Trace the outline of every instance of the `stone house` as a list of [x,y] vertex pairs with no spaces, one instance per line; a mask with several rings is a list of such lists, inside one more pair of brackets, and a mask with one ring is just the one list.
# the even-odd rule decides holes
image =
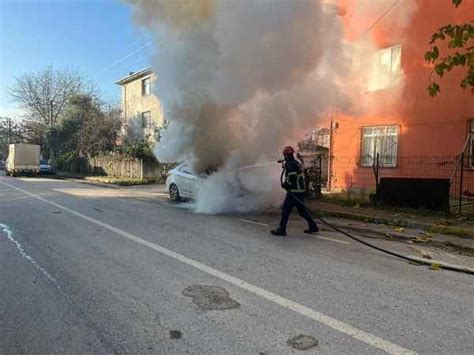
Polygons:
[[159,133],[162,128],[166,126],[166,122],[164,118],[162,105],[157,96],[153,94],[153,88],[156,76],[152,69],[149,67],[136,72],[130,72],[128,76],[122,78],[114,83],[121,86],[121,106],[125,119],[125,123],[123,129],[124,137],[129,140],[135,141],[145,139],[155,142],[159,140]]

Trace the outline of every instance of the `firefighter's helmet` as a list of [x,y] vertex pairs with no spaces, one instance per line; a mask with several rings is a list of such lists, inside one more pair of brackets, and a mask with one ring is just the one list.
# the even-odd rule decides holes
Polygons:
[[282,153],[284,156],[289,155],[293,155],[295,152],[294,148],[291,146],[287,146],[283,149]]

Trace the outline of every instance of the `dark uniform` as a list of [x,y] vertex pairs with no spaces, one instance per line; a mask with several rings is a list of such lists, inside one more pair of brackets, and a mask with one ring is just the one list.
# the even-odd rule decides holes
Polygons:
[[317,232],[318,228],[315,222],[309,214],[306,208],[302,205],[305,195],[305,185],[304,176],[299,162],[292,157],[286,159],[284,168],[285,180],[282,184],[282,186],[287,192],[282,209],[282,214],[279,226],[277,231],[285,235],[289,216],[295,206],[300,216],[306,220],[308,224],[308,229],[304,232]]

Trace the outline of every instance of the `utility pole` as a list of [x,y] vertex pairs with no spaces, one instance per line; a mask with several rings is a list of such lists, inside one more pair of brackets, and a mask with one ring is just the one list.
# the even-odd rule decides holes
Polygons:
[[12,119],[8,117],[6,119],[7,123],[7,127],[8,141],[9,144],[12,144],[12,138],[13,134],[12,129]]
[[[50,130],[53,126],[53,100],[50,100]],[[54,153],[53,148],[50,141],[50,154],[49,158],[50,160],[54,158]]]
[[50,125],[52,128],[53,124],[53,100],[50,100]]

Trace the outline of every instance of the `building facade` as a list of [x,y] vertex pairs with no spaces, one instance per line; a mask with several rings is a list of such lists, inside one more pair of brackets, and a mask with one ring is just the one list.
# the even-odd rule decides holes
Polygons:
[[136,72],[132,72],[127,76],[117,81],[116,84],[121,86],[121,105],[125,120],[123,132],[126,139],[133,141],[145,139],[155,142],[159,139],[159,133],[162,128],[166,126],[166,122],[164,118],[162,105],[156,95],[153,94],[153,88],[156,76],[151,68],[146,68]]
[[[424,53],[430,49],[429,43],[432,35],[443,25],[471,21],[474,13],[474,2],[466,1],[458,8],[454,7],[451,1],[413,0],[403,0],[381,19],[376,11],[373,18],[367,17],[359,21],[355,20],[360,9],[356,0],[339,0],[338,4],[347,40],[356,45],[370,38],[372,44],[376,46],[375,53],[366,64],[364,90],[357,97],[358,107],[353,114],[333,113],[324,123],[330,130],[329,186],[334,189],[348,189],[353,188],[373,190],[375,185],[374,165],[378,164],[381,176],[406,177],[444,178],[453,180],[463,170],[465,182],[472,179],[472,187],[452,187],[474,193],[474,154],[474,90],[462,89],[460,83],[467,69],[455,68],[441,79],[436,77],[442,92],[435,97],[430,97],[426,90],[434,68],[424,60]],[[445,53],[449,49],[440,44],[440,51]],[[411,5],[410,14],[402,13]]]

